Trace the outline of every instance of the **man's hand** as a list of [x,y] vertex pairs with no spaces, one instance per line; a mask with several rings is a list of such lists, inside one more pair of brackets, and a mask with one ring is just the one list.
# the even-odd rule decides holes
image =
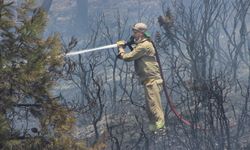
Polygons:
[[121,41],[117,41],[116,43],[119,49],[121,47],[125,48],[126,42],[123,40],[119,40]]
[[119,54],[122,54],[123,53],[124,55],[125,51],[123,47],[119,47],[118,50]]
[[124,54],[125,54],[125,51],[123,47],[118,47],[118,58],[122,59]]
[[125,50],[124,50],[126,43],[125,41],[119,41],[116,43],[118,47],[118,58],[122,59],[122,57],[125,53]]

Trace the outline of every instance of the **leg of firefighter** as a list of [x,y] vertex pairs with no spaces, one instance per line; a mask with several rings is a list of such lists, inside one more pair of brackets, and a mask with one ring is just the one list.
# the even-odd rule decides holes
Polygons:
[[146,81],[148,82],[144,83],[144,87],[146,99],[146,110],[150,121],[149,128],[150,131],[155,131],[157,130],[165,127],[164,113],[162,108],[161,101],[161,96],[160,96],[162,84],[158,84],[156,80],[152,80],[150,81]]

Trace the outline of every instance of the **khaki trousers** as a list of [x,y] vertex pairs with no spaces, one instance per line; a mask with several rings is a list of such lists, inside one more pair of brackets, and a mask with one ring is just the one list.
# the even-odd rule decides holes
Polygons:
[[161,79],[155,80],[157,79],[149,79],[145,81],[144,81],[143,85],[144,85],[145,96],[146,100],[146,108],[147,114],[149,118],[150,123],[153,124],[154,124],[159,121],[165,122],[163,109],[161,103],[161,97],[162,85],[162,81]]

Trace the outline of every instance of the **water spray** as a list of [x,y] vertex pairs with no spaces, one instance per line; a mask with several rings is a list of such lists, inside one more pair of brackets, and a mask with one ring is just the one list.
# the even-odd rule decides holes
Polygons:
[[119,47],[118,46],[117,44],[110,44],[112,45],[108,45],[95,48],[81,50],[74,52],[70,52],[65,55],[68,56],[72,56],[85,53],[90,52],[98,51],[106,49],[115,48]]

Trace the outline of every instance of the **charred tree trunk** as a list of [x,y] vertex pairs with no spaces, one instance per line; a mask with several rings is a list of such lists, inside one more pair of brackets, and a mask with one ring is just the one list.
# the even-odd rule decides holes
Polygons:
[[52,3],[52,0],[44,0],[42,6],[41,7],[48,13]]
[[77,6],[75,18],[76,35],[82,34],[86,31],[88,22],[88,0],[77,0]]
[[[0,6],[2,6],[4,4],[4,0],[0,0]],[[1,18],[1,13],[0,15],[0,20]]]

